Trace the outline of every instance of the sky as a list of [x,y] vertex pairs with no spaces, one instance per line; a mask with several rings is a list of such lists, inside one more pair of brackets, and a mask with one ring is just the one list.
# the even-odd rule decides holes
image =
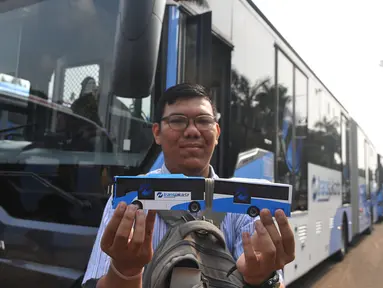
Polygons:
[[383,67],[379,66],[383,57],[383,1],[377,0],[367,0],[361,1],[347,0],[252,0],[317,75],[360,125],[373,143],[378,152],[383,154]]

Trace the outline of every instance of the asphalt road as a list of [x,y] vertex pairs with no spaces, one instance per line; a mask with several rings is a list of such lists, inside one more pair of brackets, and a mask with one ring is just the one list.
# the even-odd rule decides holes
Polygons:
[[370,235],[362,236],[351,248],[350,246],[348,253],[342,262],[337,263],[330,259],[325,261],[319,265],[302,278],[288,286],[287,288],[344,288],[374,288],[383,287],[383,223],[374,226],[374,232]]

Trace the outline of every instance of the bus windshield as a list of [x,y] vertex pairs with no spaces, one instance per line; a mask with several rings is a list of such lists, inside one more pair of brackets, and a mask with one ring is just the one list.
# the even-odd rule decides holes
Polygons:
[[[117,18],[120,0],[46,0],[44,1],[2,1],[0,7],[0,98],[0,184],[18,192],[37,187],[42,191],[42,185],[22,180],[20,174],[25,178],[35,175],[33,182],[47,181],[55,188],[50,188],[49,193],[63,192],[79,197],[85,193],[104,194],[113,176],[140,173],[139,168],[142,164],[153,142],[151,131],[151,96],[142,99],[120,98],[109,93],[109,86],[114,50]],[[13,183],[8,183],[14,175],[19,175]],[[19,3],[29,3],[24,7]]]

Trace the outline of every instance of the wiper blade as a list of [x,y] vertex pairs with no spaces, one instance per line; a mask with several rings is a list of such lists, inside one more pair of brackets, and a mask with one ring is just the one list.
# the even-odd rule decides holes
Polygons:
[[91,208],[91,204],[90,202],[85,200],[81,200],[75,197],[69,193],[54,185],[45,179],[33,172],[15,171],[0,171],[0,176],[12,177],[23,176],[29,176],[33,178],[41,183],[45,186],[52,189],[53,190],[62,197],[74,204],[76,204],[82,207],[83,208]]
[[30,124],[15,126],[10,128],[2,129],[1,128],[0,133],[5,133],[16,130],[24,128],[29,127],[35,126],[37,124],[30,123]]

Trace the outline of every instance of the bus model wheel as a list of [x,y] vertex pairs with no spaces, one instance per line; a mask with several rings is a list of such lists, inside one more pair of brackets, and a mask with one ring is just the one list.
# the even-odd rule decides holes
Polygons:
[[258,216],[260,212],[258,208],[254,206],[250,206],[247,211],[247,213],[249,216],[254,218]]
[[141,202],[137,200],[136,200],[132,202],[132,204],[137,206],[138,209],[143,209],[143,205],[142,202]]
[[201,208],[199,203],[194,201],[190,203],[188,208],[190,212],[194,213],[199,212]]

